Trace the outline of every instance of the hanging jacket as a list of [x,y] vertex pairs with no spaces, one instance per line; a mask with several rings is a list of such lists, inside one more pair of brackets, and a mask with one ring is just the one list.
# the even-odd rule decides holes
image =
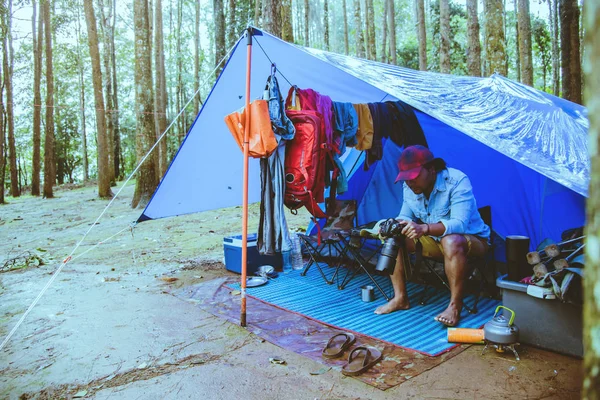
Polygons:
[[272,74],[268,77],[265,89],[264,100],[268,101],[269,116],[271,120],[272,128],[275,134],[279,135],[286,140],[290,140],[294,137],[295,131],[294,125],[292,123],[285,113],[284,103],[282,98],[277,79],[275,75],[276,69],[272,68]]
[[334,140],[338,146],[340,152],[340,156],[344,154],[346,147],[353,147],[357,145],[356,135],[358,127],[358,116],[352,104],[348,102],[337,102],[333,101],[333,111],[334,119],[333,117]]
[[354,107],[358,116],[358,129],[356,134],[357,144],[355,147],[358,150],[366,150],[371,148],[373,137],[373,121],[371,113],[367,104],[353,104]]
[[413,108],[409,105],[399,100],[394,102],[387,102],[392,119],[392,123],[395,128],[390,132],[390,139],[399,146],[407,147],[413,145],[422,145],[428,148],[428,145],[423,131],[417,119]]

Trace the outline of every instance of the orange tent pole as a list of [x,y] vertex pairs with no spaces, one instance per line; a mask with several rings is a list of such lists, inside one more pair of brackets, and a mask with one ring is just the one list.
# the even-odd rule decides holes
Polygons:
[[249,104],[250,104],[250,90],[251,68],[252,42],[252,28],[248,28],[246,32],[247,40],[247,62],[246,77],[245,116],[246,118],[244,132],[243,160],[244,164],[243,169],[243,204],[242,227],[242,253],[241,268],[242,272],[241,277],[241,303],[240,326],[246,327],[246,289],[247,267],[247,253],[248,207],[248,164],[249,138],[250,120],[251,116]]

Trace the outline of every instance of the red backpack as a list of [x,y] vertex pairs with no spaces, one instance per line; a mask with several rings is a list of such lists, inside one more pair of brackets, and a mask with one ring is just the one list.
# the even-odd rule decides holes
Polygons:
[[322,116],[315,111],[304,110],[300,111],[292,110],[286,110],[287,115],[295,126],[296,132],[293,140],[287,141],[285,153],[285,179],[286,183],[284,200],[284,204],[293,211],[305,206],[313,216],[320,218],[327,217],[321,209],[318,204],[324,202],[325,176],[325,168],[326,154],[328,150],[325,133],[322,128]]

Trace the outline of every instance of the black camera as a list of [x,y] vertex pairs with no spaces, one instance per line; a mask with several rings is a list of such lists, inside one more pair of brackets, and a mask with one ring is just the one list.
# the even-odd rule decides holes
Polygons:
[[378,271],[382,272],[387,271],[391,274],[393,274],[399,249],[403,244],[404,239],[404,235],[402,235],[402,231],[406,225],[392,218],[389,218],[380,225],[380,230],[379,232],[381,237],[385,238],[383,246],[381,250],[379,258],[375,268]]

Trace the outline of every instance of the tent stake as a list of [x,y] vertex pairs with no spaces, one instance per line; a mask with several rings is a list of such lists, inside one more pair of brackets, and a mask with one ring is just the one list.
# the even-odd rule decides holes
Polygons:
[[241,277],[241,303],[240,326],[246,327],[246,293],[247,263],[248,207],[248,165],[249,143],[249,134],[251,113],[250,112],[250,99],[251,59],[252,53],[252,28],[248,27],[246,32],[247,40],[247,57],[246,80],[245,109],[246,122],[245,120],[243,159],[244,159],[243,174],[243,205],[242,228],[242,253],[241,268],[242,272]]

